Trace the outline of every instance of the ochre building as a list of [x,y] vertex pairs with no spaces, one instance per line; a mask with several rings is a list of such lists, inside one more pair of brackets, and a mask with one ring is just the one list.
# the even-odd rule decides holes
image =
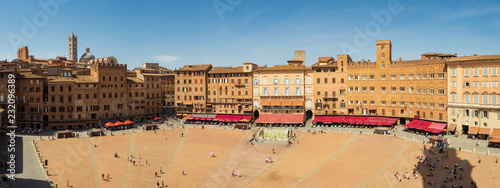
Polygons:
[[388,40],[376,42],[376,61],[364,60],[356,62],[352,61],[348,61],[347,70],[348,78],[347,83],[348,89],[347,98],[348,102],[347,104],[348,114],[353,115],[381,116],[394,117],[399,118],[399,124],[407,124],[411,119],[418,118],[438,122],[447,122],[447,82],[446,59],[456,56],[449,54],[424,54],[420,60],[402,60],[392,61],[391,42]]

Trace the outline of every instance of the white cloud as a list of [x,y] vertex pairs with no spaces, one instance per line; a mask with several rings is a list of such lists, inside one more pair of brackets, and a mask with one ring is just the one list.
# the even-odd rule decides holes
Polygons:
[[161,63],[169,63],[174,62],[180,59],[180,57],[167,55],[155,55],[157,56],[153,56],[152,58],[157,61]]

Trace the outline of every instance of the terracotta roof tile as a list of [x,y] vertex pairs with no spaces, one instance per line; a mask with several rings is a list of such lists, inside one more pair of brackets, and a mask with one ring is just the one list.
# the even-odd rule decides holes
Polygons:
[[204,64],[200,65],[183,65],[185,66],[177,70],[179,71],[194,70],[209,70],[207,69],[211,68],[211,64]]
[[244,72],[243,70],[243,66],[240,66],[236,67],[229,68],[225,67],[212,67],[212,69],[208,72],[209,74],[218,73],[240,73]]

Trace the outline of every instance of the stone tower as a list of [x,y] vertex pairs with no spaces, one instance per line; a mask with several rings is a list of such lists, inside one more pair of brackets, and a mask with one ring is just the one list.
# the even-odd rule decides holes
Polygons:
[[72,31],[72,34],[68,37],[69,49],[69,60],[71,60],[78,61],[77,56],[77,35],[76,37]]
[[377,67],[380,68],[385,69],[385,65],[386,66],[391,63],[392,59],[392,45],[390,40],[383,40],[379,41],[376,41],[377,59]]

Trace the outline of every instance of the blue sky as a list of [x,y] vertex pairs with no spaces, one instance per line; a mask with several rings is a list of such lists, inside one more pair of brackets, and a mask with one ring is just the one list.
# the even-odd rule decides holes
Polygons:
[[[332,56],[347,53],[356,61],[363,59],[375,60],[375,41],[391,39],[393,46],[393,59],[420,59],[420,54],[431,52],[456,53],[460,56],[476,54],[483,55],[500,55],[500,2],[495,0],[477,1],[434,1],[402,0],[362,1],[358,0],[336,1],[246,0],[208,0],[190,1],[176,0],[154,1],[110,1],[44,0],[38,1],[0,0],[0,59],[13,60],[16,56],[16,49],[25,45],[29,47],[30,53],[40,58],[51,58],[68,55],[67,42],[68,36],[72,31],[78,35],[78,51],[79,57],[84,53],[87,43],[96,57],[115,56],[119,62],[128,64],[129,69],[140,66],[145,62],[159,62],[162,66],[173,69],[188,64],[205,64],[210,63],[216,66],[238,66],[247,61],[268,66],[286,63],[286,60],[293,59],[295,50],[306,50],[306,65],[317,63],[317,57]],[[58,8],[55,12],[53,5],[47,10],[38,3],[55,2]],[[381,21],[372,13],[390,15],[390,20],[386,15]],[[32,25],[37,31],[26,30],[27,25]]]

